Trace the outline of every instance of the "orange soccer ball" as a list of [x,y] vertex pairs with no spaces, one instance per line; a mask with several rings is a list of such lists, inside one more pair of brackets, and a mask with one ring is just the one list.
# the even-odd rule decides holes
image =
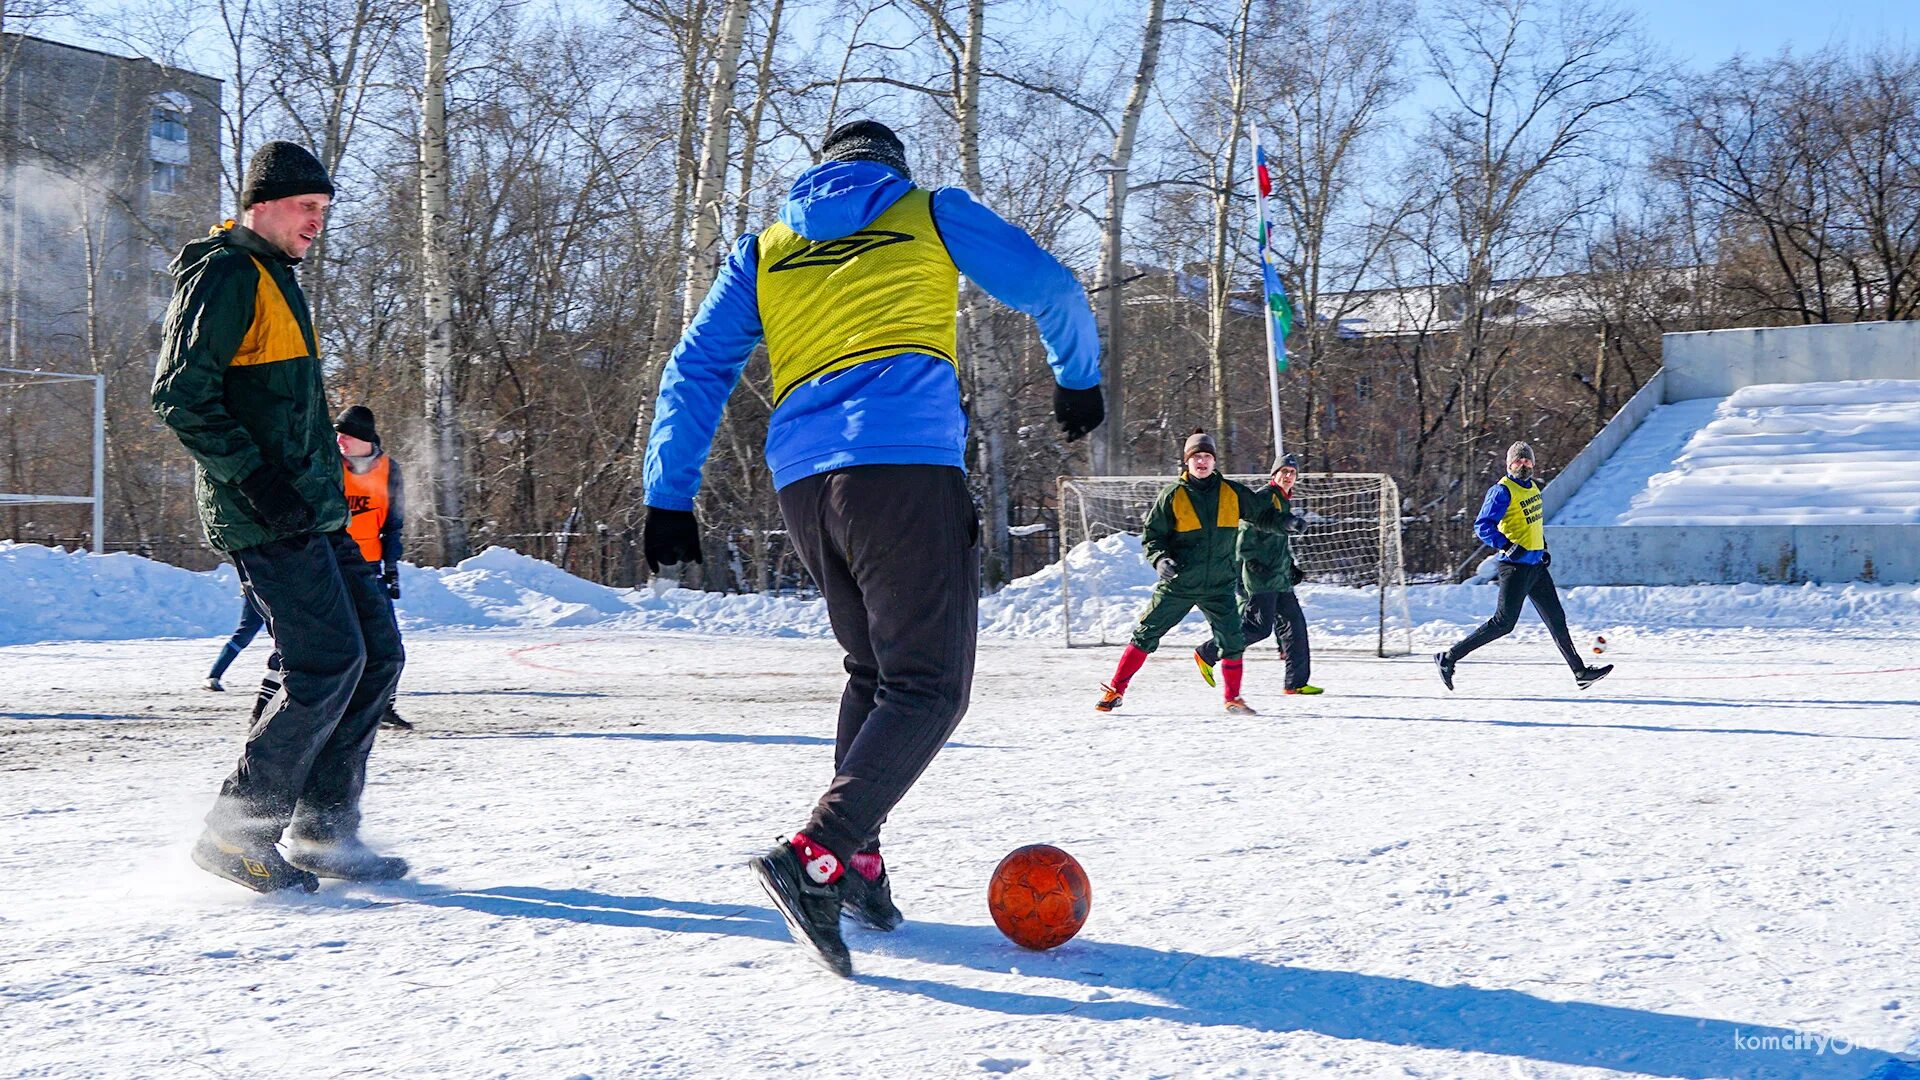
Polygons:
[[1020,847],[1006,856],[995,869],[989,885],[988,906],[995,924],[1008,939],[1027,949],[1045,950],[1057,947],[1074,937],[1089,917],[1091,893],[1089,879],[1078,862],[1068,853],[1051,845],[1037,844]]

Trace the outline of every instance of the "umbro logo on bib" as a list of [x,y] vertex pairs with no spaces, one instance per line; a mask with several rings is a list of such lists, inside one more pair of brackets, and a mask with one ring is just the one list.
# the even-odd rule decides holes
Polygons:
[[913,241],[915,237],[905,233],[877,230],[863,230],[838,239],[814,243],[781,259],[769,268],[769,273],[800,269],[835,266],[843,264],[858,256],[888,245]]

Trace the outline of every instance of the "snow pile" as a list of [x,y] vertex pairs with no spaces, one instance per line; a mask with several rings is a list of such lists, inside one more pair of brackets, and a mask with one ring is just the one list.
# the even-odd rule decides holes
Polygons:
[[[1920,627],[1920,588],[1913,585],[1752,585],[1653,587],[1581,587],[1561,590],[1570,621],[1581,628],[1802,628],[1828,626]],[[1144,610],[1157,578],[1143,555],[1138,535],[1118,534],[1075,546],[1067,555],[1075,640],[1124,642]],[[1061,564],[1054,564],[981,601],[981,629],[989,636],[1064,641]],[[1497,586],[1488,582],[1456,585],[1418,585],[1407,590],[1416,642],[1448,642],[1489,617],[1496,607]],[[1377,632],[1379,601],[1374,590],[1306,584],[1297,589],[1315,641],[1350,647],[1371,644]],[[1195,612],[1166,637],[1166,645],[1197,642],[1207,633],[1205,621]],[[1537,625],[1529,614],[1521,626]]]
[[1679,402],[1656,408],[1555,517],[1557,526],[1644,525],[1811,525],[1920,524],[1920,380],[1857,380],[1837,382],[1748,386],[1725,398]]
[[[780,638],[830,638],[824,601],[785,596],[719,594],[657,584],[643,589],[614,589],[577,578],[549,564],[506,549],[492,548],[451,568],[402,566],[403,600],[397,605],[403,630],[583,627]],[[0,591],[10,602],[0,625],[0,646],[45,641],[225,636],[238,620],[238,579],[230,566],[199,574],[126,554],[102,556],[0,541]],[[1581,628],[1920,628],[1920,587],[1852,584],[1841,586],[1590,587],[1562,590],[1569,618]],[[1135,535],[1118,534],[1072,548],[1068,556],[1076,640],[1125,641],[1157,582]],[[981,630],[987,637],[1064,642],[1061,564],[1054,564],[980,600]],[[1408,591],[1416,642],[1448,641],[1489,616],[1495,605],[1493,584],[1415,586]],[[1372,590],[1305,584],[1299,593],[1317,643],[1354,646],[1369,644],[1375,635],[1379,600]],[[1207,631],[1197,612],[1168,636],[1169,644],[1198,641]]]
[[124,552],[98,556],[86,552],[0,540],[0,596],[4,596],[4,615],[0,617],[0,645],[53,640],[105,640],[135,637],[178,637],[230,632],[238,620],[237,575],[230,565],[200,574]]
[[[789,637],[822,637],[830,634],[822,602],[785,597],[727,595],[672,588],[637,590],[611,588],[576,577],[551,564],[496,546],[447,569],[401,566],[402,599],[396,606],[402,630],[529,628],[595,626]],[[238,576],[230,565],[196,573],[129,554],[95,556],[85,552],[0,541],[0,593],[9,599],[7,616],[0,620],[0,646],[55,640],[109,640],[227,635],[239,620]]]

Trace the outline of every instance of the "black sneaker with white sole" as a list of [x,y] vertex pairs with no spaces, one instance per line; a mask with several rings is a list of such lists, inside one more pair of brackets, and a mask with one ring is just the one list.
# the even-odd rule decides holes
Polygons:
[[892,900],[889,877],[883,868],[877,878],[869,879],[857,870],[844,875],[843,914],[871,929],[887,932],[897,929],[904,921],[904,916]]
[[331,841],[304,837],[295,834],[288,837],[286,859],[292,865],[319,877],[359,882],[391,881],[406,877],[410,866],[403,858],[382,855],[369,848],[355,836]]
[[1615,666],[1610,664],[1598,667],[1587,666],[1575,674],[1576,682],[1579,689],[1584,690],[1610,673]]
[[1434,655],[1434,660],[1444,685],[1450,691],[1454,690],[1453,679],[1456,662],[1445,652],[1441,652]]
[[852,976],[851,956],[839,929],[844,892],[843,885],[846,875],[832,855],[821,853],[832,862],[833,881],[817,881],[793,843],[783,840],[767,853],[752,860],[750,867],[787,923],[793,939],[810,950],[816,960],[832,972],[843,977]]

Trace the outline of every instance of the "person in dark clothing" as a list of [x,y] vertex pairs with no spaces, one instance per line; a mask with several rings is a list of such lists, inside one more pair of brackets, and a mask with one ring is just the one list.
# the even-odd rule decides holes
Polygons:
[[[337,443],[343,462],[343,481],[350,519],[347,530],[367,562],[380,567],[380,581],[392,602],[401,599],[398,569],[404,525],[404,489],[401,475],[382,449],[372,411],[362,404],[349,407],[334,422]],[[256,723],[282,686],[284,674],[280,653],[272,653],[252,710],[252,721]],[[400,716],[390,700],[380,719],[380,727],[411,732],[413,725]]]
[[1165,636],[1197,606],[1207,618],[1219,647],[1225,711],[1250,716],[1255,712],[1241,697],[1243,640],[1241,612],[1234,593],[1242,564],[1236,552],[1245,528],[1269,532],[1299,528],[1302,523],[1272,488],[1260,494],[1217,473],[1217,447],[1211,436],[1197,428],[1183,445],[1183,468],[1179,480],[1163,490],[1146,516],[1142,538],[1143,555],[1160,577],[1150,600],[1095,708],[1106,713],[1120,707],[1131,680]]
[[834,777],[803,828],[751,864],[797,940],[838,975],[852,972],[839,924],[842,913],[886,931],[901,921],[879,846],[880,826],[957,726],[970,696],[975,651],[980,530],[964,474],[967,435],[958,368],[956,300],[960,275],[1036,321],[1056,380],[1055,413],[1070,441],[1102,421],[1096,326],[1083,291],[1069,270],[964,190],[914,187],[902,143],[887,126],[864,120],[840,126],[823,143],[823,161],[797,178],[775,224],[737,243],[663,371],[646,454],[645,557],[651,569],[702,558],[694,501],[723,405],[763,337],[774,381],[766,453],[791,541],[824,596],[848,676],[839,704]]
[[[1274,636],[1286,665],[1285,694],[1321,694],[1321,689],[1309,684],[1311,669],[1306,620],[1293,588],[1303,576],[1292,554],[1289,534],[1260,531],[1243,524],[1238,535],[1236,555],[1241,565],[1242,615],[1241,632],[1247,647]],[[1278,496],[1284,509],[1291,513],[1293,489],[1298,476],[1298,458],[1288,453],[1272,472],[1266,493]],[[1215,685],[1214,669],[1222,657],[1220,642],[1211,637],[1195,649],[1195,661],[1208,686]]]
[[1490,488],[1475,523],[1476,537],[1498,553],[1498,606],[1495,615],[1447,650],[1434,655],[1445,688],[1451,691],[1457,662],[1481,647],[1510,633],[1516,626],[1523,603],[1531,601],[1582,690],[1611,672],[1614,666],[1588,667],[1573,643],[1549,568],[1551,559],[1544,540],[1543,485],[1533,478],[1535,456],[1528,442],[1514,442],[1506,453],[1506,475]]
[[[358,838],[368,752],[405,660],[389,596],[347,532],[349,517],[311,316],[293,269],[323,228],[334,188],[321,163],[296,144],[275,141],[260,147],[243,178],[242,220],[217,226],[209,237],[188,244],[171,267],[176,286],[164,323],[151,405],[196,460],[196,503],[211,545],[233,560],[282,657],[286,681],[251,729],[239,764],[223,785],[192,856],[202,868],[260,892],[317,887],[319,876],[376,881],[405,875],[405,861],[373,853]],[[285,857],[276,845],[286,835]]]
[[[380,581],[392,601],[400,600],[399,568],[405,524],[405,494],[402,474],[383,449],[373,413],[366,405],[352,405],[335,419],[334,428],[344,467],[343,483],[350,516],[348,532],[358,545],[366,562],[380,567]],[[381,727],[397,730],[412,730],[413,725],[399,715],[391,700],[381,717]]]
[[238,655],[250,645],[265,622],[252,598],[243,587],[241,591],[242,607],[239,624],[229,639],[223,646],[206,679],[204,686],[209,691],[221,692],[225,690],[222,680],[226,672]]

